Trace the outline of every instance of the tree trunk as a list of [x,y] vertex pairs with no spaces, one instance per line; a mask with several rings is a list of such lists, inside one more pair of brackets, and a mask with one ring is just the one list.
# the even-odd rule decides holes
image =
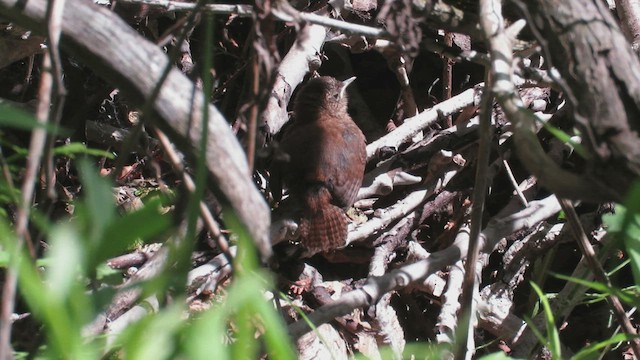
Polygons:
[[583,144],[594,157],[589,160],[585,175],[603,182],[623,196],[633,181],[640,175],[640,139],[637,134],[640,129],[640,62],[603,1],[595,0],[539,0],[535,1],[524,1],[532,18],[530,22],[540,34],[539,40],[551,65],[558,69],[564,81],[564,90],[569,104],[572,108],[578,128],[582,131]]

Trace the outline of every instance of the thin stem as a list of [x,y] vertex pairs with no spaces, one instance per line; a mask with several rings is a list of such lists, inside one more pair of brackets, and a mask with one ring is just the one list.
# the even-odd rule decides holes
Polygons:
[[[567,217],[568,222],[575,236],[582,253],[586,260],[597,281],[605,284],[609,287],[613,287],[606,273],[598,260],[595,252],[585,232],[580,223],[579,218],[571,202],[565,199],[559,199],[560,204]],[[620,299],[614,294],[608,294],[607,300],[618,322],[626,334],[631,335],[638,335],[625,312]],[[629,342],[636,358],[640,358],[640,340],[635,338]]]
[[[453,65],[454,61],[446,56],[442,56],[443,66],[443,72],[442,76],[443,80],[443,86],[442,101],[445,101],[451,98],[452,94],[452,73]],[[444,36],[444,42],[446,47],[452,47],[453,43],[453,32],[446,32]],[[452,125],[452,115],[450,114],[445,117],[443,124],[443,128],[450,128]]]
[[[38,172],[45,147],[47,134],[44,126],[38,126],[32,132],[24,178],[21,189],[21,197],[17,212],[16,227],[16,249],[12,255],[20,254],[22,248],[28,237],[28,229],[30,210],[33,199]],[[17,269],[12,266],[7,269],[2,293],[3,295],[0,316],[0,354],[11,354],[11,347],[12,314],[14,310],[18,276]],[[45,52],[43,59],[43,71],[40,84],[36,116],[38,124],[44,125],[48,122],[50,114],[50,106],[54,84],[52,69],[52,47],[50,43],[49,51]],[[65,0],[55,0],[49,3],[47,12],[49,24],[58,24],[61,18]],[[49,27],[49,39],[56,39],[52,42],[57,45],[60,35],[60,27]]]
[[459,334],[455,359],[461,359],[470,358],[472,354],[468,352],[467,345],[469,335],[473,329],[475,314],[473,303],[474,291],[477,285],[476,281],[477,277],[476,266],[479,254],[480,234],[482,227],[482,220],[488,185],[488,167],[492,135],[491,124],[493,97],[491,90],[491,79],[487,70],[485,81],[486,86],[482,96],[482,102],[480,112],[480,135],[474,192],[472,196],[473,200],[471,215],[471,223],[468,248],[461,301],[461,325],[458,330]]

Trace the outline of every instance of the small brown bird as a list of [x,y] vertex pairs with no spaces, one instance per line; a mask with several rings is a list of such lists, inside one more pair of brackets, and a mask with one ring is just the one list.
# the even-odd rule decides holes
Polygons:
[[347,113],[346,87],[356,78],[340,81],[330,77],[320,77],[311,80],[298,92],[294,107],[294,121],[285,131],[280,144],[281,149],[288,155],[288,160],[281,165],[282,177],[289,190],[290,196],[301,203],[302,209],[299,230],[302,245],[312,252],[328,251],[344,245],[347,235],[347,218],[344,209],[353,205],[362,182],[366,160],[366,141],[362,132]]

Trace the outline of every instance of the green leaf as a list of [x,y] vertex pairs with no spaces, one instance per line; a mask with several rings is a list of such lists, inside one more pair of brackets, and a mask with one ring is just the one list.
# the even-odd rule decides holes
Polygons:
[[[438,360],[448,358],[451,353],[451,344],[418,343],[407,343],[403,352],[403,359],[409,359],[413,358],[417,359]],[[389,347],[383,347],[381,350],[381,357],[384,359],[391,359],[395,357],[393,350]]]
[[78,259],[77,250],[73,248],[78,245],[78,238],[63,228],[69,224],[63,225],[52,234],[50,252],[51,266],[45,269],[46,277],[50,282],[44,282],[40,272],[36,270],[29,256],[24,249],[17,249],[17,239],[8,229],[4,222],[0,220],[0,232],[8,236],[0,236],[0,243],[11,255],[9,263],[14,272],[18,274],[19,288],[31,311],[47,328],[47,340],[46,355],[50,358],[97,358],[96,347],[81,336],[81,330],[88,320],[92,309],[88,303],[83,284],[78,279],[78,264],[73,261]]
[[0,203],[15,203],[19,200],[20,194],[20,190],[14,187],[11,187],[7,185],[5,181],[0,181]]
[[78,284],[78,276],[83,268],[84,256],[84,250],[83,245],[76,228],[67,223],[62,223],[56,226],[50,235],[50,245],[48,255],[51,265],[46,272],[46,277],[50,285],[50,295],[54,296],[54,300],[60,302],[64,302],[67,296],[71,294],[73,286]]
[[543,126],[550,134],[566,144],[568,144],[581,156],[586,159],[590,158],[589,154],[585,147],[581,144],[573,140],[566,132],[551,125],[536,116],[533,117],[540,122]]
[[10,260],[10,254],[6,251],[0,249],[0,268],[6,268],[9,266]]
[[296,359],[297,357],[290,341],[283,341],[283,339],[288,339],[288,334],[286,330],[286,325],[282,318],[274,308],[270,302],[262,301],[254,301],[254,306],[255,310],[259,315],[265,325],[265,331],[264,336],[267,349],[271,357],[281,359]]
[[84,197],[83,202],[84,206],[77,206],[76,208],[79,213],[80,217],[84,217],[85,223],[89,232],[89,241],[94,243],[103,238],[104,231],[116,216],[115,207],[115,202],[111,186],[106,179],[98,175],[93,166],[85,159],[80,159],[79,164],[80,175],[83,186]]
[[69,134],[70,131],[59,127],[48,124],[40,124],[34,116],[34,115],[16,106],[0,100],[0,127],[8,127],[16,129],[29,131],[38,128],[43,128],[50,132],[55,132],[59,134]]
[[612,294],[617,296],[624,302],[628,304],[635,305],[639,305],[638,302],[640,299],[634,296],[634,294],[630,292],[623,291],[617,288],[607,286],[607,285],[599,282],[582,279],[568,276],[560,274],[553,274],[553,276],[563,280],[570,281],[593,289],[600,292],[604,295],[610,295]]
[[[264,330],[263,336],[269,358],[287,360],[292,360],[297,358],[289,339],[282,319],[269,301],[264,298],[263,294],[266,288],[271,286],[264,272],[258,271],[250,274],[246,273],[242,276],[236,277],[228,289],[227,298],[195,320],[185,335],[185,350],[188,359],[217,359],[256,358],[255,352],[258,342],[254,339],[257,321]],[[234,342],[230,345],[225,343],[230,336],[229,322],[233,323],[237,331],[233,332]]]
[[117,342],[123,345],[122,351],[124,352],[123,358],[135,360],[158,359],[156,360],[169,359],[173,359],[177,346],[178,334],[181,332],[185,325],[183,317],[185,299],[176,299],[175,303],[159,312],[145,317],[141,320],[135,323],[128,325],[125,331],[118,336]]
[[227,360],[231,360],[229,349],[226,345],[228,339],[226,327],[226,317],[225,312],[230,310],[223,303],[222,306],[217,306],[207,311],[200,317],[194,321],[185,334],[185,342],[184,347],[186,358],[194,360],[207,360],[212,359]]
[[572,355],[571,360],[578,360],[589,359],[594,358],[594,354],[599,350],[611,345],[616,344],[638,338],[638,336],[628,334],[620,333],[615,335],[608,339],[593,344],[581,350],[573,356]]
[[100,240],[96,244],[97,246],[92,251],[92,257],[90,266],[95,266],[99,263],[109,258],[117,255],[123,251],[130,248],[137,242],[146,242],[150,239],[164,232],[172,225],[171,216],[168,214],[162,214],[160,208],[162,201],[161,197],[156,197],[148,202],[145,206],[135,212],[129,213],[115,219],[105,228]]
[[609,232],[622,240],[625,248],[630,260],[635,283],[640,285],[640,182],[636,182],[632,187],[627,197],[624,205],[616,204],[615,210],[615,214],[604,216],[603,219],[608,228]]
[[64,145],[54,148],[53,151],[54,155],[63,156],[67,156],[74,159],[77,154],[95,156],[101,157],[105,157],[109,159],[114,159],[115,157],[112,153],[100,149],[88,148],[85,144],[77,142]]
[[189,329],[185,337],[185,347],[187,358],[196,360],[215,359],[232,359],[230,348],[225,342],[225,338],[228,338],[227,331],[227,322],[231,320],[235,314],[241,307],[245,307],[250,301],[265,301],[262,296],[256,296],[256,290],[261,289],[263,285],[255,278],[247,276],[241,278],[237,278],[228,289],[227,299],[206,312],[199,318],[195,320],[193,324]]
[[538,296],[543,307],[543,311],[545,316],[545,320],[547,329],[547,335],[546,346],[548,346],[552,354],[553,359],[562,359],[561,354],[561,348],[560,344],[559,333],[555,325],[555,319],[549,303],[547,298],[540,288],[535,283],[531,282],[530,283],[532,287]]
[[477,360],[507,360],[516,359],[507,355],[503,352],[497,352],[495,353],[494,353],[483,356]]
[[[103,264],[99,264],[96,268],[96,279],[106,282],[105,279],[110,278],[115,276],[119,281],[117,281],[121,283],[122,279],[122,272],[123,271],[114,269],[105,263],[101,263]],[[117,285],[117,283],[116,283],[112,285]]]

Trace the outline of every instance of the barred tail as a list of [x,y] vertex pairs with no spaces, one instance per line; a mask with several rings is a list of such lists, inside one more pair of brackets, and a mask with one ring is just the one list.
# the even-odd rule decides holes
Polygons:
[[323,187],[320,187],[309,190],[305,195],[305,200],[307,208],[300,223],[300,232],[302,244],[311,252],[322,252],[335,249],[345,245],[347,234],[347,219],[342,209],[330,203],[331,196],[327,189]]

